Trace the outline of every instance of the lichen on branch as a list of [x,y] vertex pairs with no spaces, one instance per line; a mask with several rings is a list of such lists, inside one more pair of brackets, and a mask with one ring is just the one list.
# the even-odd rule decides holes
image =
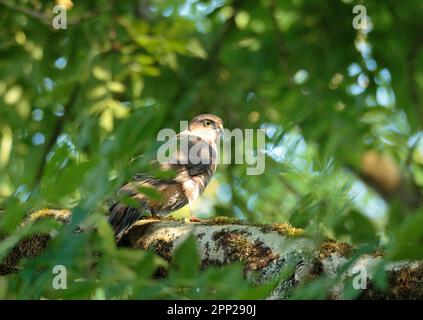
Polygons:
[[[364,267],[368,272],[366,279],[368,286],[357,295],[363,299],[386,298],[395,299],[408,298],[423,298],[423,264],[419,262],[390,263],[385,265],[388,281],[388,288],[383,292],[374,285],[374,268],[383,261],[383,252],[379,251],[373,254],[363,254],[350,261],[356,250],[350,244],[327,239],[322,242],[315,241],[304,233],[302,229],[293,227],[287,223],[280,223],[271,225],[253,224],[229,218],[219,217],[200,223],[168,218],[160,220],[147,218],[139,221],[132,226],[117,245],[144,250],[152,250],[167,261],[171,260],[174,251],[191,235],[195,238],[202,267],[226,265],[235,262],[243,263],[245,277],[253,282],[264,283],[280,278],[280,283],[269,297],[271,299],[279,299],[287,297],[290,292],[320,277],[327,278],[331,286],[327,298],[336,299],[344,298],[343,293],[344,281],[354,275],[354,267],[359,266]],[[37,235],[22,240],[9,254],[0,266],[0,274],[7,274],[18,270],[20,258],[32,257],[42,253],[52,235]],[[35,211],[29,218],[28,222],[47,217],[56,219],[64,223],[70,222],[70,210],[48,210]],[[288,270],[287,277],[278,278]],[[347,263],[352,263],[346,270]]]

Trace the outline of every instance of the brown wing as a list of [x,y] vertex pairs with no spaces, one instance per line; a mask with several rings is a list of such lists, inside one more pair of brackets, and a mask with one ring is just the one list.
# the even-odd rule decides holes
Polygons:
[[[212,145],[205,143],[194,136],[188,136],[182,137],[178,135],[175,139],[187,139],[188,146],[187,150],[180,149],[178,153],[174,156],[173,161],[161,165],[163,170],[173,170],[177,175],[173,178],[164,180],[152,178],[142,174],[135,175],[132,181],[121,187],[118,192],[119,197],[127,197],[136,202],[137,206],[131,206],[118,200],[115,204],[110,207],[109,221],[114,229],[116,237],[119,240],[130,227],[142,216],[146,214],[156,213],[164,215],[181,208],[188,203],[189,190],[184,190],[184,182],[191,179],[198,182],[201,193],[204,189],[216,166],[215,158],[216,154]],[[199,161],[192,161],[188,154],[193,150],[197,153],[197,149],[204,154],[199,155]],[[152,189],[161,196],[159,199],[146,195],[146,189]],[[205,157],[210,157],[208,162]]]
[[[129,201],[120,201],[111,206],[109,210],[110,214],[108,219],[114,230],[116,238],[119,240],[132,225],[143,216],[150,214],[159,214],[164,215],[180,208],[187,204],[187,199],[181,185],[174,181],[162,181],[149,178],[145,180],[137,180],[128,183],[121,188],[118,193],[120,197],[129,198]],[[154,190],[160,195],[160,199],[150,197],[141,191],[147,191],[141,188],[146,188]],[[125,204],[135,200],[136,205]]]

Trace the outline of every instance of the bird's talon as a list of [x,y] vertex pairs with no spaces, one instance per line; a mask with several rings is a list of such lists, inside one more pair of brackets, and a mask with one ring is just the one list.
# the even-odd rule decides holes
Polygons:
[[190,217],[189,221],[192,222],[204,222],[205,220],[195,217],[191,216],[193,217]]

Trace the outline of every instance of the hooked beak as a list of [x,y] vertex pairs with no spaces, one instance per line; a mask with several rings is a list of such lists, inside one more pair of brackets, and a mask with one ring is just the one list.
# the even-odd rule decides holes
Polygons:
[[219,124],[218,129],[219,127],[220,133],[222,136],[224,132],[224,129],[223,124]]

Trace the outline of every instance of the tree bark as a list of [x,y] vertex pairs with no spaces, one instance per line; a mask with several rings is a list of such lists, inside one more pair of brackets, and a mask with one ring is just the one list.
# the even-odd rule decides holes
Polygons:
[[[385,263],[384,267],[387,277],[387,286],[382,292],[375,284],[375,273],[383,259],[383,253],[365,254],[351,260],[356,251],[350,244],[328,240],[318,242],[306,236],[301,229],[295,228],[286,223],[267,225],[253,225],[227,218],[218,218],[200,223],[195,223],[169,219],[159,220],[147,219],[138,221],[120,241],[119,246],[127,246],[144,250],[153,250],[166,260],[171,260],[173,252],[191,234],[196,240],[202,266],[205,268],[210,265],[221,265],[241,261],[244,265],[245,277],[255,283],[266,283],[270,281],[278,281],[277,286],[268,299],[284,299],[297,288],[309,284],[312,280],[322,278],[329,287],[327,299],[343,299],[344,286],[352,285],[355,280],[361,287],[357,288],[357,298],[366,299],[423,299],[423,262]],[[38,255],[48,244],[45,236],[37,236],[22,241],[16,246],[0,266],[0,275],[12,272],[22,257]],[[54,217],[66,222],[66,214],[62,211],[46,210],[41,216]],[[357,282],[358,277],[362,280]]]

